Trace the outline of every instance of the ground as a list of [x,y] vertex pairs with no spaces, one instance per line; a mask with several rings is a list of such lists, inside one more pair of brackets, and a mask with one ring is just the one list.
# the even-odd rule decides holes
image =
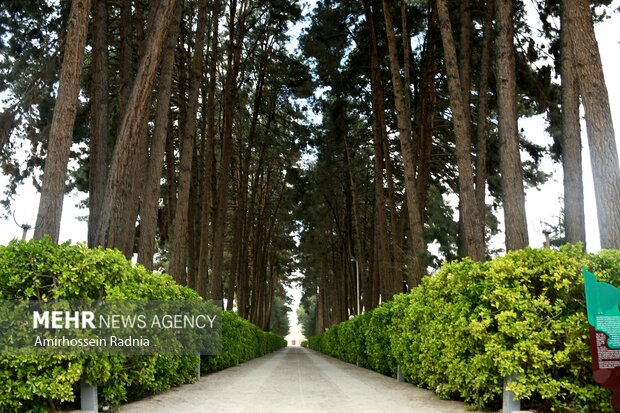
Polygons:
[[120,413],[148,412],[153,413],[182,413],[205,412],[213,413],[260,412],[326,413],[365,412],[369,413],[386,412],[448,413],[469,412],[461,402],[440,400],[430,392],[379,374],[300,347],[288,347],[270,355],[203,377],[195,384],[185,385],[121,407]]

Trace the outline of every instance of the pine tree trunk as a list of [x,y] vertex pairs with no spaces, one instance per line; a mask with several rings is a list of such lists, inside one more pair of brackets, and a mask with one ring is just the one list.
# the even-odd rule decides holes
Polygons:
[[371,88],[373,117],[374,178],[374,194],[375,198],[374,225],[375,232],[374,237],[375,250],[373,270],[373,279],[382,277],[390,279],[393,287],[391,293],[396,293],[401,288],[392,267],[392,259],[388,247],[386,208],[386,202],[384,192],[384,164],[386,156],[383,152],[382,142],[385,134],[385,125],[381,76],[374,18],[374,14],[369,0],[365,0],[365,14],[369,33],[370,43],[371,71]]
[[515,54],[513,42],[513,0],[495,0],[496,9],[497,32],[496,37],[496,76],[498,96],[499,117],[500,155],[500,169],[502,177],[503,203],[505,227],[506,245],[507,251],[521,249],[529,245],[528,237],[522,165],[520,157],[516,87],[516,77]]
[[200,249],[198,267],[196,278],[196,288],[201,297],[206,298],[208,294],[208,274],[210,251],[210,233],[211,214],[213,195],[212,186],[213,182],[212,177],[214,167],[215,135],[215,98],[219,43],[219,19],[220,15],[219,8],[220,1],[213,2],[212,17],[212,22],[213,26],[212,30],[210,52],[209,83],[208,82],[206,119],[207,123],[206,140],[205,146],[202,197],[202,210],[200,240]]
[[275,281],[274,274],[274,268],[270,263],[269,267],[272,269],[269,272],[269,285],[268,294],[266,298],[266,304],[264,314],[264,320],[263,331],[271,331],[271,316],[273,308],[274,300],[274,292],[275,294],[274,285]]
[[[462,0],[460,6],[460,35],[458,49],[459,54],[458,59],[458,69],[462,91],[463,105],[467,122],[471,121],[470,113],[471,91],[471,55],[472,33],[471,7],[470,0]],[[459,213],[458,240],[458,257],[469,256],[468,252],[467,237],[465,233],[465,215]],[[463,197],[459,196],[459,211],[463,211]]]
[[[418,286],[425,271],[422,256],[426,249],[423,237],[423,225],[419,211],[419,204],[417,192],[415,155],[412,142],[411,121],[409,102],[410,86],[405,80],[404,86],[400,73],[400,68],[392,15],[387,0],[383,0],[383,5],[388,43],[390,64],[398,127],[404,166],[404,182],[407,199],[409,219],[410,241],[411,248],[410,255],[411,268],[408,273],[408,283],[410,287]],[[406,57],[404,67],[408,69],[408,63]],[[408,54],[405,49],[405,58]]]
[[438,75],[438,65],[439,57],[437,53],[438,34],[436,24],[436,7],[431,7],[429,11],[427,32],[420,64],[420,75],[415,100],[416,104],[414,118],[416,119],[418,133],[415,146],[418,173],[417,180],[419,207],[422,223],[426,221],[427,213],[426,209],[430,182],[431,158],[435,128],[436,105],[437,101],[436,79]]
[[[130,204],[132,196],[131,190],[133,166],[133,160],[141,155],[137,152],[141,150],[140,141],[142,130],[146,125],[153,83],[163,51],[168,29],[175,10],[176,0],[162,0],[150,29],[145,52],[139,67],[129,99],[128,108],[121,125],[115,147],[106,188],[106,194],[100,226],[97,236],[98,244],[107,247],[114,247],[121,243],[129,229],[123,226],[126,222],[125,215]],[[126,255],[130,251],[124,251]]]
[[[255,241],[254,246],[252,266],[253,273],[252,282],[252,300],[250,304],[250,319],[253,323],[258,324],[260,315],[261,307],[263,300],[263,295],[265,279],[265,274],[264,249],[266,234],[266,229],[267,223],[265,222],[264,209],[264,205],[265,201],[264,196],[264,192],[260,190],[261,184],[255,185],[257,195],[256,206],[252,209],[255,215],[254,236]],[[262,181],[257,178],[256,182]]]
[[188,218],[192,169],[198,105],[198,97],[201,83],[207,18],[207,0],[201,0],[199,4],[198,21],[194,54],[191,66],[190,85],[186,116],[183,126],[182,150],[180,159],[179,188],[175,220],[173,226],[173,238],[171,246],[171,258],[169,271],[178,283],[185,284],[183,279],[187,260],[188,230]]
[[[188,206],[188,231],[187,253],[187,286],[192,289],[196,290],[197,273],[198,269],[200,237],[200,216],[202,212],[201,207],[201,187],[202,173],[204,167],[201,163],[199,154],[200,150],[198,146],[202,146],[203,133],[202,125],[196,128],[200,128],[199,133],[197,130],[197,137],[200,132],[201,141],[200,145],[194,144],[193,157]],[[204,114],[201,107],[201,120]],[[200,87],[202,96],[205,96],[202,92],[203,88]]]
[[120,22],[119,26],[120,38],[120,45],[119,56],[120,64],[119,77],[120,88],[118,98],[118,104],[119,128],[127,109],[127,103],[131,91],[133,67],[132,59],[133,51],[132,45],[133,41],[132,34],[133,30],[132,7],[132,0],[121,0],[120,5]]
[[566,29],[571,37],[579,89],[584,107],[594,186],[601,245],[601,248],[620,249],[620,170],[615,136],[608,95],[597,41],[594,32],[588,0],[563,1]]
[[[161,243],[168,244],[171,240],[172,235],[171,232],[175,214],[176,204],[176,159],[174,154],[175,150],[175,140],[177,133],[172,127],[174,120],[171,119],[165,146],[165,160],[164,164],[165,168],[164,172],[166,181],[165,191],[163,195],[164,203],[164,207],[163,216],[160,223],[161,227],[160,231]],[[175,114],[176,120],[180,122],[180,118],[179,114]]]
[[[235,17],[237,13],[237,0],[231,0],[230,11],[229,35],[227,65],[226,80],[224,90],[222,144],[217,199],[217,207],[214,225],[213,272],[211,291],[211,299],[218,301],[223,300],[224,295],[223,286],[224,252],[225,232],[227,220],[228,202],[228,184],[231,159],[234,110],[234,106],[236,95],[236,85],[243,35],[243,27],[244,23],[242,20],[236,21]],[[240,26],[235,28],[236,24]]]
[[233,172],[235,176],[233,180],[234,188],[234,192],[236,196],[232,222],[232,244],[230,250],[230,270],[228,274],[228,287],[226,291],[227,306],[226,311],[233,310],[233,300],[237,294],[237,306],[240,302],[238,292],[239,292],[242,267],[243,242],[242,241],[244,234],[243,232],[246,212],[243,198],[247,193],[247,187],[242,191],[243,171],[243,167],[245,160],[243,142],[243,137],[240,133],[237,137],[237,159],[238,157],[237,167]]
[[[396,204],[397,202],[397,196],[394,183],[394,177],[392,161],[390,151],[389,139],[387,133],[385,115],[383,109],[378,115],[382,125],[383,138],[381,142],[384,156],[386,177],[387,181],[387,200],[389,208],[389,220],[391,232],[391,248],[393,259],[393,271],[396,282],[402,284],[405,279],[404,275],[403,262],[404,247],[403,240],[403,231],[401,230],[400,219]],[[383,90],[379,89],[379,98],[383,103]],[[381,104],[380,109],[384,106]]]
[[470,120],[471,82],[471,67],[472,45],[472,29],[471,0],[461,0],[460,9],[460,22],[459,61],[459,66],[458,68],[462,87],[463,101],[468,121]]
[[240,157],[241,161],[239,175],[239,197],[234,230],[233,252],[232,259],[233,264],[231,272],[235,274],[234,278],[237,282],[237,301],[239,314],[243,317],[247,317],[248,296],[247,291],[249,287],[248,282],[247,266],[245,264],[245,257],[247,257],[247,240],[248,228],[247,224],[250,211],[248,211],[248,191],[250,163],[257,130],[259,115],[259,111],[263,98],[263,89],[266,73],[262,70],[259,74],[254,94],[254,98],[252,116],[248,136],[247,146]]
[[584,192],[582,170],[582,160],[581,131],[579,109],[579,99],[578,80],[574,64],[572,44],[566,23],[565,8],[562,5],[562,22],[560,35],[561,45],[561,61],[562,105],[562,156],[564,187],[564,217],[566,241],[570,243],[582,242],[585,250],[586,238],[584,207]]
[[158,83],[157,101],[154,133],[153,135],[145,186],[140,211],[140,224],[141,228],[138,249],[138,262],[145,266],[148,270],[153,270],[153,259],[155,251],[161,183],[164,156],[167,136],[170,128],[170,104],[172,92],[172,85],[176,45],[180,29],[180,22],[182,14],[182,3],[177,3],[175,16],[169,33],[163,58]]
[[317,293],[317,302],[316,319],[315,328],[316,326],[315,334],[321,334],[325,329],[326,324],[325,321],[325,313],[326,315],[325,306],[325,295],[324,284],[320,278],[319,283],[319,290]]
[[40,239],[47,234],[53,241],[58,243],[65,188],[65,182],[75,119],[86,38],[90,5],[90,0],[73,0],[68,21],[65,47],[60,75],[60,82],[48,139],[48,152],[45,165],[38,212],[34,235],[34,239]]
[[105,190],[105,185],[107,177],[107,159],[109,143],[108,113],[108,74],[107,27],[107,0],[95,0],[96,2],[93,8],[93,21],[92,36],[93,40],[92,51],[92,90],[91,113],[91,137],[89,163],[89,207],[88,230],[88,244],[90,248],[95,247],[96,239],[96,233],[99,223]]
[[479,84],[476,141],[477,152],[476,153],[476,203],[479,209],[479,214],[481,225],[480,230],[482,238],[485,239],[486,233],[486,200],[487,160],[488,114],[489,110],[488,98],[492,39],[493,34],[492,30],[494,11],[494,0],[488,0],[486,5],[485,18],[483,30],[483,35],[482,54],[480,64],[480,79]]
[[262,241],[262,230],[264,226],[262,219],[259,197],[263,170],[263,161],[265,156],[266,144],[263,142],[259,151],[258,164],[250,186],[250,192],[252,195],[248,210],[254,212],[248,215],[248,220],[246,224],[249,233],[251,250],[246,252],[247,265],[250,270],[247,276],[249,280],[250,289],[249,296],[247,303],[247,315],[250,320],[254,319],[255,308],[258,304],[257,297],[259,285],[260,252],[260,248]]
[[[117,241],[116,247],[125,254],[127,259],[131,259],[136,251],[136,235],[138,214],[144,185],[146,172],[148,165],[148,146],[149,148],[147,124],[148,116],[143,119],[143,127],[138,129],[138,136],[136,140],[136,150],[134,150],[130,164],[129,181],[131,196],[126,200],[127,204],[121,219],[124,221],[121,227],[125,229],[123,234]],[[146,110],[150,112],[150,108]]]
[[463,95],[464,86],[460,78],[459,67],[456,57],[456,50],[452,32],[446,0],[437,0],[437,9],[444,52],[444,59],[448,78],[448,82],[452,112],[452,120],[456,137],[456,154],[458,169],[458,173],[460,204],[462,208],[459,212],[463,225],[464,250],[465,254],[474,260],[484,260],[485,256],[484,240],[479,230],[480,226],[479,211],[475,203],[474,182],[471,155],[470,156],[471,146],[469,112],[464,106],[466,99]]
[[[347,165],[348,183],[350,191],[347,191],[351,198],[350,201],[351,205],[349,210],[353,223],[350,233],[351,234],[350,247],[354,247],[354,251],[349,247],[349,251],[353,252],[353,257],[358,260],[357,264],[359,269],[363,268],[363,263],[365,263],[366,259],[362,244],[362,237],[358,206],[359,201],[356,183],[354,179],[354,174],[352,170],[350,149],[347,140],[346,134],[342,136],[345,152],[345,161]],[[393,296],[393,278],[387,273],[383,273],[382,276],[385,282],[385,287],[384,296]],[[349,257],[345,257],[348,261],[346,267],[346,271],[342,274],[351,274],[352,268]],[[353,292],[353,298],[357,292]],[[387,252],[387,245],[384,251]],[[355,272],[352,277],[355,278]],[[385,225],[385,220],[383,224]]]
[[[245,207],[241,208],[243,201],[242,180],[243,168],[245,160],[243,142],[244,138],[242,134],[238,134],[235,149],[238,151],[236,155],[238,162],[232,162],[237,167],[231,170],[233,192],[237,197],[231,202],[235,205],[233,214],[232,225],[232,244],[229,251],[231,257],[230,261],[225,293],[226,301],[226,311],[233,311],[235,296],[239,288],[240,272],[242,267],[243,241],[243,224],[245,220]],[[239,296],[237,296],[237,305],[239,305]],[[251,135],[249,140],[254,140]],[[246,186],[245,191],[248,191]],[[256,98],[254,103],[256,104]]]

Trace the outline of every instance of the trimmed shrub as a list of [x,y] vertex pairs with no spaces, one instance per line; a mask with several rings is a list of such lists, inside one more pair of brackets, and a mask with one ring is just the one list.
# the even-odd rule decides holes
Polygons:
[[396,298],[392,301],[385,302],[372,311],[363,315],[368,319],[367,327],[363,333],[363,339],[365,343],[366,353],[365,357],[360,357],[366,359],[368,367],[376,371],[386,375],[395,376],[397,368],[397,363],[390,351],[391,346],[390,329],[385,327],[389,326],[402,299]]
[[202,356],[201,370],[204,372],[215,372],[264,355],[286,346],[287,343],[285,339],[273,333],[263,331],[253,324],[237,315],[236,313],[226,311],[222,313],[223,320],[222,333],[222,351],[220,355]]
[[[382,305],[365,315],[369,321],[362,330],[364,344],[356,346],[364,353],[356,356],[367,360],[369,368],[392,376],[399,364],[407,380],[417,385],[431,389],[441,397],[462,399],[473,408],[497,409],[501,403],[503,377],[515,373],[519,379],[509,387],[521,401],[525,407],[547,411],[610,412],[609,392],[593,383],[581,264],[596,273],[600,279],[620,285],[620,251],[604,251],[595,255],[583,255],[580,246],[566,246],[559,250],[526,249],[513,252],[489,262],[480,263],[469,260],[445,264],[435,275],[424,278],[422,283],[409,294],[396,296],[393,301]],[[332,328],[322,336],[309,339],[310,347],[322,351],[329,345],[328,354],[340,355],[344,351],[333,347],[339,342],[333,338],[350,320]]]
[[[84,244],[70,245],[66,243],[58,245],[47,238],[37,241],[12,241],[6,246],[0,246],[0,300],[185,300],[200,299],[196,292],[188,288],[177,285],[169,275],[150,272],[140,265],[134,265],[117,250],[88,249]],[[197,357],[164,355],[152,356],[8,356],[0,355],[0,411],[46,412],[50,404],[57,405],[75,400],[81,376],[98,387],[100,404],[115,406],[126,400],[165,390],[173,386],[195,381]],[[283,339],[264,332],[234,314],[223,312],[223,327],[224,343],[221,354],[217,357],[242,361],[264,354],[286,343]],[[238,347],[232,346],[225,338],[236,334],[240,325],[254,336],[235,343]],[[266,337],[262,343],[257,337]]]

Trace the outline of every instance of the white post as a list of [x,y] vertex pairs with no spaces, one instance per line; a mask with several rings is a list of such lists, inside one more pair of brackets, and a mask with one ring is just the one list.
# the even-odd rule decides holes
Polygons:
[[509,413],[513,412],[520,411],[520,400],[514,399],[514,394],[506,389],[508,384],[513,381],[517,381],[518,377],[515,373],[504,378],[503,391],[503,408],[502,413]]
[[98,404],[97,387],[89,384],[83,377],[80,382],[80,407],[82,411],[86,411],[96,413],[98,412]]

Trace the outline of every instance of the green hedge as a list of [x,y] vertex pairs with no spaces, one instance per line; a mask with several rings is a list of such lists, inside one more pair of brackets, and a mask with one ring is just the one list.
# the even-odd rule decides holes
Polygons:
[[[117,250],[88,249],[84,244],[55,244],[47,239],[29,242],[13,241],[6,246],[0,246],[0,300],[68,300],[91,299],[183,300],[200,299],[192,289],[177,285],[169,275],[150,272],[138,265],[134,265]],[[79,380],[83,376],[91,383],[98,386],[100,405],[117,406],[123,401],[162,391],[174,386],[195,381],[198,357],[165,355],[153,356],[8,356],[0,355],[0,411],[22,412],[46,412],[51,404],[57,406],[74,401],[79,390]],[[223,312],[223,346],[221,355],[206,357],[205,371],[214,371],[231,365],[230,360],[241,362],[274,350],[287,344],[282,338],[264,332],[233,313]]]
[[216,356],[202,356],[201,370],[207,372],[218,371],[264,355],[286,346],[287,344],[286,340],[278,335],[260,330],[257,326],[240,317],[236,313],[225,311],[223,315],[222,346],[223,352]]
[[461,399],[476,409],[497,409],[501,404],[503,377],[516,372],[520,378],[510,388],[522,402],[523,407],[545,411],[611,412],[609,393],[593,383],[581,264],[596,273],[600,279],[620,286],[620,251],[604,251],[595,255],[583,255],[580,246],[567,246],[559,250],[523,249],[486,263],[479,263],[468,260],[446,264],[433,276],[425,277],[421,285],[406,295],[400,295],[365,314],[330,328],[325,334],[308,339],[310,347],[350,362],[358,360],[366,367],[393,376],[399,364],[408,382],[434,390],[440,397]]

